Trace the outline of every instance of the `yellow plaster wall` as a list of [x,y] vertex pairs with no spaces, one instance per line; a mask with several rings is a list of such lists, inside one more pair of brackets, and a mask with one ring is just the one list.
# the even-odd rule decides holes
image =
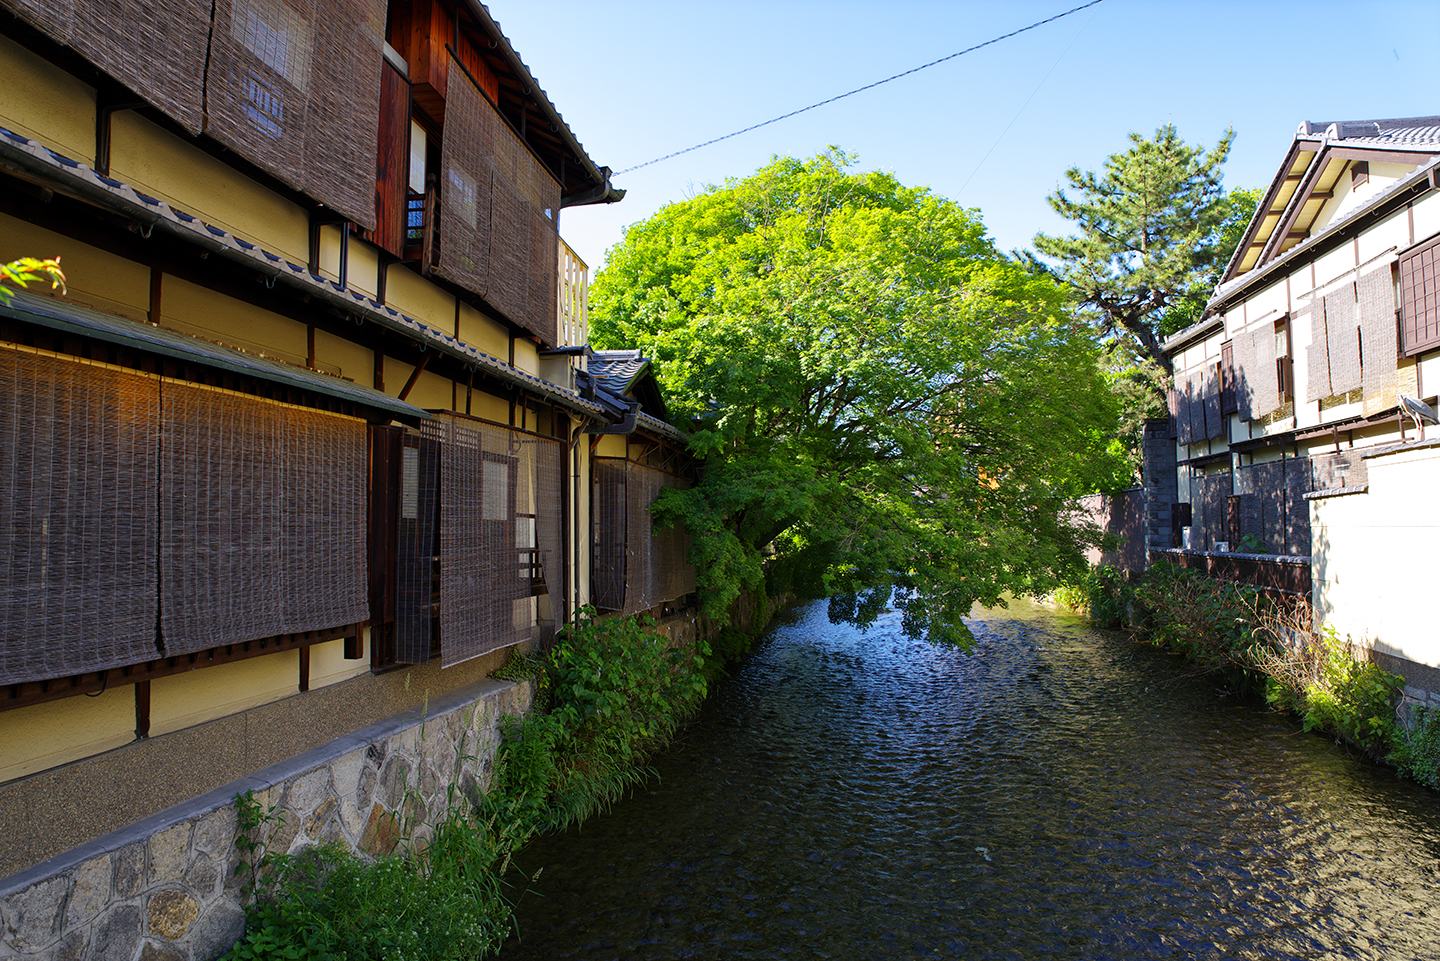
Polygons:
[[499,423],[508,423],[509,415],[509,404],[506,399],[476,390],[472,393],[470,412],[472,416],[479,417]]
[[310,647],[310,665],[309,678],[311,691],[368,673],[370,666],[369,641],[369,629],[365,629],[363,636],[362,658],[348,660],[344,658],[345,639],[315,644]]
[[1423,601],[1433,590],[1433,573],[1427,564],[1376,563],[1379,558],[1422,558],[1424,546],[1440,538],[1440,503],[1433,495],[1440,472],[1440,450],[1430,448],[1373,458],[1368,462],[1368,493],[1311,501],[1313,597],[1318,613],[1344,637],[1373,641],[1378,650],[1424,664],[1440,667],[1440,633],[1435,630],[1433,615]]
[[[1409,244],[1409,228],[1405,210],[1398,213],[1359,234],[1360,248],[1360,260],[1362,264],[1392,249],[1403,249]],[[1377,263],[1362,268],[1367,272],[1381,266]]]
[[455,298],[405,266],[393,264],[387,270],[386,304],[390,307],[419,321],[447,333],[453,332],[455,325]]
[[[452,381],[426,370],[422,372],[405,401],[411,405],[427,409],[452,410],[453,394]],[[384,385],[386,393],[398,397],[412,374],[414,366],[387,356],[384,362]],[[460,400],[463,408],[463,392]]]
[[105,691],[95,697],[76,696],[0,713],[0,783],[122,746],[134,740],[135,706],[134,686],[127,685]]
[[[148,268],[65,236],[0,213],[0,261],[8,262],[23,256],[51,257],[59,255],[67,280],[68,300],[135,320],[145,320],[148,314],[150,273]],[[28,288],[36,292],[48,292],[48,285],[40,284]]]
[[308,353],[307,326],[168,274],[162,280],[160,325],[165,327],[295,364],[304,365]]
[[1353,243],[1345,243],[1317,258],[1315,265],[1315,277],[1318,285],[1324,287],[1356,266],[1354,247]]
[[626,436],[616,434],[600,435],[600,442],[595,451],[595,457],[626,457]]
[[504,327],[474,308],[462,303],[460,307],[458,330],[456,335],[461,341],[502,360],[508,360],[509,338]]
[[309,259],[308,220],[303,210],[190,144],[171,135],[129,110],[115,113],[112,126],[111,176],[264,248],[303,266]]
[[373,386],[374,360],[372,350],[356,343],[317,329],[315,333],[315,354],[318,369],[327,371],[364,386]]
[[0,110],[0,124],[72,159],[93,166],[95,141],[95,90],[4,36],[0,36]]
[[539,377],[540,366],[539,361],[539,349],[537,345],[527,340],[516,338],[515,343],[515,352],[514,367]]
[[151,699],[151,736],[157,736],[235,713],[298,693],[299,685],[299,650],[290,650],[152,680]]

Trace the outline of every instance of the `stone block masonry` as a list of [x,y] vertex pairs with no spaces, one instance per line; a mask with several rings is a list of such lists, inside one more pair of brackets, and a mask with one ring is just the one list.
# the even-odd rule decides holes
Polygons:
[[417,793],[426,820],[436,820],[448,804],[448,788],[458,776],[460,790],[472,796],[487,789],[500,737],[500,718],[528,711],[532,694],[529,684],[487,679],[275,765],[55,857],[0,882],[0,961],[209,961],[230,948],[245,930],[235,843],[237,825],[234,796],[250,789],[264,808],[277,808],[278,819],[264,829],[269,850],[293,852],[318,841],[338,841],[370,856],[388,850],[396,838],[392,815]]

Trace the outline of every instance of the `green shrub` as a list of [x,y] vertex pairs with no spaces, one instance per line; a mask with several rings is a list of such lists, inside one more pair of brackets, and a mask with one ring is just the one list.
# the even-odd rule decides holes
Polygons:
[[1160,563],[1151,568],[1133,592],[1142,624],[1149,639],[1155,644],[1183,654],[1193,662],[1211,671],[1224,670],[1244,680],[1249,663],[1248,652],[1254,643],[1254,629],[1262,599],[1254,587],[1216,579],[1170,564]]
[[1365,658],[1355,656],[1348,645],[1339,641],[1333,628],[1327,625],[1323,633],[1323,653],[1318,676],[1305,685],[1301,693],[1302,716],[1306,730],[1317,729],[1336,734],[1360,747],[1370,756],[1381,759],[1390,753],[1397,736],[1394,714],[1395,704],[1403,684],[1403,679]]
[[1133,599],[1133,591],[1128,581],[1126,572],[1109,565],[1087,568],[1078,578],[1056,590],[1053,595],[1060,604],[1075,613],[1088,617],[1096,626],[1109,629],[1119,629],[1125,625],[1128,607]]
[[223,956],[223,961],[268,961],[272,959],[309,959],[313,961],[366,961],[377,958],[411,961],[475,959],[497,950],[509,932],[511,913],[498,885],[512,849],[520,839],[498,830],[496,818],[481,822],[463,799],[453,794],[447,815],[435,826],[428,847],[395,852],[371,861],[338,844],[317,845],[295,855],[267,853],[257,839],[260,827],[274,818],[274,811],[263,811],[249,791],[237,798],[242,834],[237,844],[248,857],[250,906],[245,937]]
[[1408,725],[1398,726],[1397,735],[1389,759],[1401,775],[1433,789],[1440,789],[1440,712],[1431,711],[1428,707],[1422,705],[1414,708]]

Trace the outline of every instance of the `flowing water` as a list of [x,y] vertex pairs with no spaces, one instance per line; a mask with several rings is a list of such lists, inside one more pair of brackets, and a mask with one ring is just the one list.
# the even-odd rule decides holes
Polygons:
[[894,614],[864,634],[828,623],[823,603],[794,610],[715,690],[700,717],[655,765],[661,777],[580,828],[530,845],[519,858],[522,870],[544,870],[518,908],[521,939],[508,942],[501,959],[959,958],[1327,958],[1440,959],[1440,798],[1351,756],[1341,747],[1187,672],[1181,661],[1051,611],[1019,602],[1009,610],[978,612],[974,653],[940,650],[903,638]]

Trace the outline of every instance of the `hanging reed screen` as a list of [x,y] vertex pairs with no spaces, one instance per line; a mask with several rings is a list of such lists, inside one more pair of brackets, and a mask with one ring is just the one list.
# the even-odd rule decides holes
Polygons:
[[594,463],[594,492],[592,496],[594,533],[592,584],[592,600],[596,607],[605,610],[620,610],[624,607],[627,546],[626,540],[627,530],[626,463],[622,460],[595,458]]
[[527,149],[451,55],[442,156],[439,274],[478,294],[505,317],[539,337],[545,345],[555,346],[558,333],[557,300],[559,240],[556,222],[560,201],[560,186]]
[[595,606],[632,615],[695,591],[695,569],[688,559],[690,537],[681,524],[655,529],[650,508],[665,488],[689,488],[688,480],[623,459],[596,458],[594,506],[595,524],[593,593]]
[[0,0],[0,4],[14,10],[60,43],[72,47],[193,134],[200,133],[203,122],[203,83],[211,9],[210,0],[63,0]]
[[509,645],[537,637],[536,594],[547,589],[559,593],[560,563],[563,556],[560,534],[561,501],[560,442],[444,412],[421,427],[440,442],[439,610],[441,662],[447,667]]
[[157,516],[154,507],[158,473],[159,383],[150,377],[63,360],[0,349],[0,515],[6,519],[0,533],[0,685],[65,676],[141,662],[155,657]]
[[368,230],[375,226],[375,184],[384,8],[380,0],[216,0],[205,91],[206,119],[205,132],[297,190],[303,190]]
[[403,439],[398,529],[396,607],[396,659],[402,662],[424,664],[429,662],[433,639],[436,596],[436,539],[440,451],[440,440],[408,431]]
[[364,621],[368,615],[364,562],[367,448],[364,422],[352,418],[278,405],[259,398],[168,381],[162,391],[160,514],[161,628],[164,653],[173,655],[251,639]]
[[440,275],[482,296],[489,296],[489,250],[491,231],[491,167],[488,158],[492,153],[494,129],[498,122],[493,109],[451,56],[444,134],[441,144],[441,181],[439,187],[440,260],[436,269]]

